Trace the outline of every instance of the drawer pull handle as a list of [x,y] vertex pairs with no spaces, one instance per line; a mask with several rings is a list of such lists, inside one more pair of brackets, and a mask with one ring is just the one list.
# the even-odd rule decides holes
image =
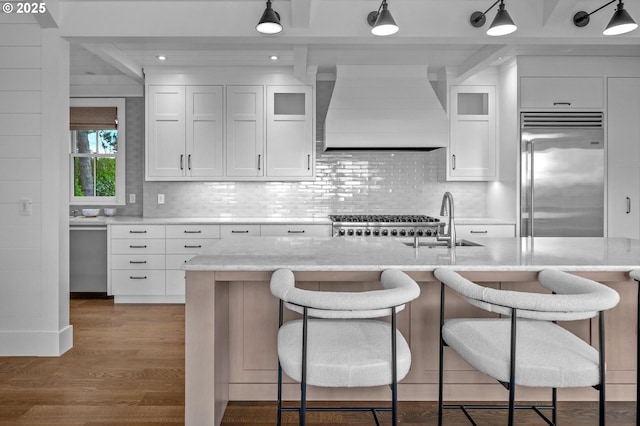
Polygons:
[[487,234],[488,232],[487,230],[481,231],[477,231],[471,230],[470,233],[475,234]]
[[191,231],[189,230],[185,230],[184,233],[187,234],[199,234],[203,232],[200,230]]
[[571,104],[571,102],[554,102],[553,105],[555,106],[559,106],[561,105],[566,106],[570,106]]
[[240,233],[245,234],[250,232],[247,230],[232,230],[231,233]]
[[202,248],[202,246],[200,245],[184,245],[184,248]]
[[129,233],[132,234],[144,234],[148,232],[145,230],[130,230]]
[[130,264],[145,264],[147,263],[146,259],[145,261],[129,261]]
[[147,245],[131,245],[128,247],[133,248],[143,248],[141,249],[147,248]]
[[142,280],[147,279],[147,276],[141,276],[143,277],[137,276],[130,276],[130,279],[135,280]]
[[305,230],[288,230],[287,232],[291,234],[300,234],[305,233]]

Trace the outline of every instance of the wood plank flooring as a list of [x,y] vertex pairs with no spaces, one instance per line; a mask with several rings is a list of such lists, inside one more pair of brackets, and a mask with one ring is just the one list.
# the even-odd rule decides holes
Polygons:
[[[89,300],[73,299],[71,303],[71,322],[74,327],[74,348],[60,357],[0,357],[0,425],[104,426],[109,425],[182,425],[184,417],[184,305],[114,305],[112,300]],[[275,402],[231,402],[225,414],[223,426],[252,425],[276,425]],[[559,425],[597,425],[597,403],[565,403],[560,404]],[[437,408],[434,402],[400,402],[401,424],[414,425],[436,425]],[[308,419],[309,425],[374,425],[371,415],[360,413],[310,413]],[[635,425],[635,403],[608,403],[607,418],[609,425]],[[476,416],[479,425],[494,425],[505,424],[504,412],[483,412]],[[516,414],[517,425],[540,425],[544,424],[535,414],[521,411]],[[466,425],[461,412],[450,410],[445,413],[445,425]],[[285,413],[284,423],[290,425],[298,423],[295,413]],[[379,415],[388,425],[389,414],[383,413]]]

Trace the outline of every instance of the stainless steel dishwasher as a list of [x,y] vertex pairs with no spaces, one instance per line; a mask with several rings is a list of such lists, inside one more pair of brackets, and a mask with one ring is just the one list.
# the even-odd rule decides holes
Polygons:
[[70,292],[72,297],[107,297],[107,226],[100,224],[70,225]]

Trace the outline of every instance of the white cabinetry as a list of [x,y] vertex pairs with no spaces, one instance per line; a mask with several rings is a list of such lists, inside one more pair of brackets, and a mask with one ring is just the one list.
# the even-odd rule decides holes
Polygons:
[[261,236],[286,236],[322,237],[331,237],[332,229],[330,225],[283,225],[269,224],[267,225],[261,225]]
[[604,79],[600,77],[521,77],[520,84],[520,101],[521,109],[541,108],[548,109],[588,109],[595,108],[600,109],[604,107]]
[[199,180],[224,176],[223,115],[223,101],[222,86],[147,86],[147,145],[146,180]]
[[640,238],[640,87],[640,78],[608,78],[607,112],[608,174],[607,178],[608,200],[607,204],[608,232],[608,237],[615,237]]
[[220,238],[220,227],[217,225],[166,225],[166,294],[184,296],[185,294],[185,271],[181,270],[182,265],[198,254],[206,252],[216,240]]
[[313,159],[314,150],[312,132],[312,115],[311,88],[307,86],[267,86],[267,108],[266,175],[272,177],[312,177]]
[[492,180],[497,178],[497,152],[496,131],[495,86],[450,86],[450,136],[447,175],[447,180]]
[[220,230],[221,238],[230,238],[243,237],[260,236],[260,224],[238,224],[236,225],[221,225]]
[[260,86],[227,86],[227,101],[226,105],[227,117],[227,177],[259,177],[264,176],[264,88]]
[[303,85],[213,85],[173,86],[157,84],[147,86],[147,107],[146,180],[180,181],[252,180],[256,181],[309,179],[314,175],[315,149],[313,134],[313,116],[312,87]]
[[503,224],[466,224],[464,225],[456,225],[456,230],[457,238],[472,239],[488,237],[507,237],[511,238],[515,237],[515,225]]
[[109,275],[111,292],[115,297],[117,302],[119,297],[131,297],[135,299],[142,296],[156,296],[165,294],[165,262],[164,225],[121,225],[123,226],[111,226],[110,241]]

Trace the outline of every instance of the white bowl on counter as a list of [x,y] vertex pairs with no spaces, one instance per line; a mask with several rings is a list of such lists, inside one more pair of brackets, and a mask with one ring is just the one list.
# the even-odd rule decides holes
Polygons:
[[115,216],[116,212],[117,212],[117,208],[104,208],[103,211],[104,211],[104,215],[107,216],[112,217],[110,216]]
[[84,217],[95,217],[99,215],[100,211],[100,209],[82,209],[81,212]]

